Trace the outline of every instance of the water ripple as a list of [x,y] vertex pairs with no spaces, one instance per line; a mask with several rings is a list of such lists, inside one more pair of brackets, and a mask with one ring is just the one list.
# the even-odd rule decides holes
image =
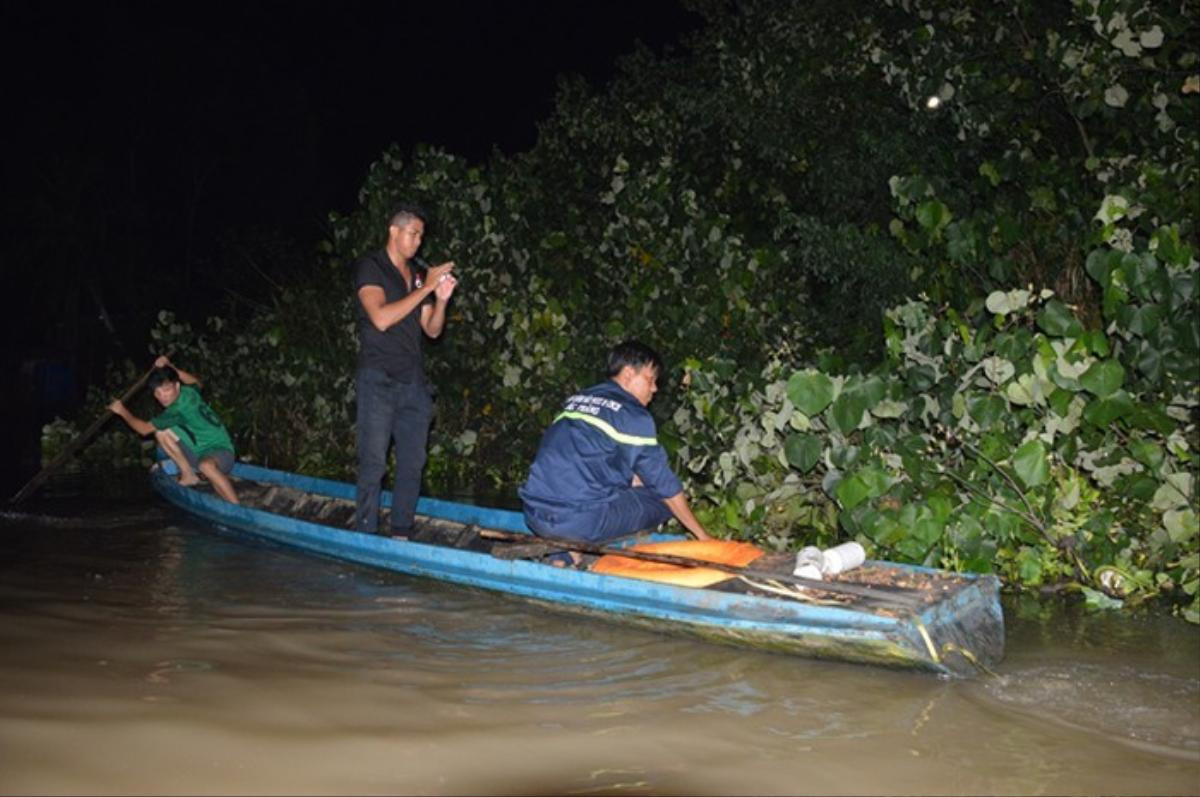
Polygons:
[[1115,667],[1085,663],[1072,663],[1029,667],[1005,673],[1003,677],[985,682],[986,693],[1000,703],[1046,720],[1095,733],[1119,741],[1156,748],[1160,752],[1173,752],[1200,762],[1200,678],[1186,678],[1124,666]]

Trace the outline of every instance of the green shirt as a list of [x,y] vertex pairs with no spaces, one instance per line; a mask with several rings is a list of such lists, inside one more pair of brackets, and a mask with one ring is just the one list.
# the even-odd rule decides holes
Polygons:
[[220,450],[234,451],[234,447],[227,431],[214,411],[205,403],[197,389],[189,385],[181,385],[179,397],[150,422],[157,429],[171,429],[198,459]]

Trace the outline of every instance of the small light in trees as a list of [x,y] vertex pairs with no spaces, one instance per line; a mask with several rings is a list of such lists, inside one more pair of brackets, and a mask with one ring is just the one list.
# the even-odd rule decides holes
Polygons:
[[928,110],[936,110],[944,103],[949,101],[955,96],[956,92],[955,87],[948,82],[944,82],[939,88],[937,92],[926,99],[925,106]]

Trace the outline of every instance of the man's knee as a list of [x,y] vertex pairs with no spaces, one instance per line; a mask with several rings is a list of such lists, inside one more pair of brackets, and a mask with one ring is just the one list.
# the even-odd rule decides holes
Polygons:
[[357,452],[358,465],[360,470],[381,470],[386,468],[388,445],[389,441],[385,438],[382,443],[378,441],[360,441]]
[[419,455],[414,452],[408,456],[402,456],[398,454],[396,460],[396,472],[410,476],[419,475],[423,470],[427,459],[423,452]]

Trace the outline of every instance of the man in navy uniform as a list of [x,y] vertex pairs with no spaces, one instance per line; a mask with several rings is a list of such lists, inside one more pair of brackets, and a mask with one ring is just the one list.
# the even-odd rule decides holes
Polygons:
[[691,511],[680,481],[668,464],[666,452],[657,440],[655,421],[646,408],[656,392],[663,361],[655,351],[636,341],[627,341],[614,347],[608,355],[608,380],[568,397],[559,415],[544,434],[526,482],[519,489],[527,525],[536,534],[597,543],[656,527],[673,516],[697,539],[712,539]]

